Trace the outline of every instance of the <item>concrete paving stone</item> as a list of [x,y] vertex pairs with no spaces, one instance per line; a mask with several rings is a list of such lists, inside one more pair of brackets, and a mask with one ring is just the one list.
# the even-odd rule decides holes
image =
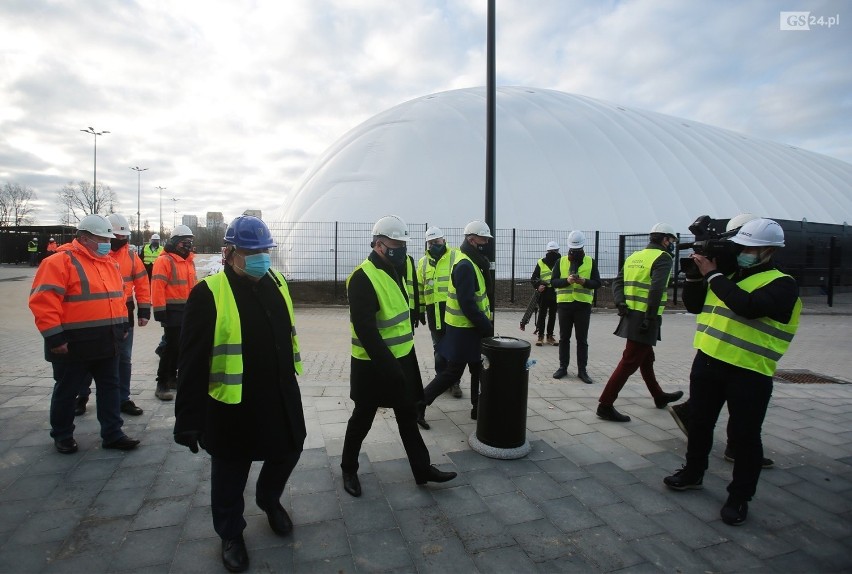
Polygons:
[[829,572],[831,571],[827,566],[822,564],[813,556],[801,550],[788,551],[782,555],[763,560],[764,570],[770,572],[782,572],[792,574],[812,574],[815,572]]
[[643,557],[634,550],[631,544],[621,538],[607,526],[600,526],[576,531],[570,534],[570,540],[589,563],[595,565],[597,570],[608,571],[630,568],[643,562]]
[[471,486],[468,485],[455,488],[446,489],[439,492],[434,492],[433,495],[438,505],[448,517],[452,517],[479,513],[487,510],[486,504]]
[[508,477],[515,477],[530,474],[539,473],[540,469],[533,461],[522,458],[523,459],[505,460],[498,460],[496,466],[501,471]]
[[165,498],[177,496],[192,496],[201,481],[200,472],[196,469],[185,472],[173,472],[165,473],[161,471],[157,475],[148,493],[147,498],[151,499],[160,498]]
[[305,525],[293,530],[291,541],[293,546],[295,563],[312,562],[344,556],[351,555],[349,540],[346,533],[345,526],[342,520],[331,520],[323,522]]
[[66,508],[62,509],[32,513],[22,522],[6,542],[5,546],[26,546],[46,542],[61,541],[72,532],[77,523],[85,515],[85,508]]
[[44,501],[39,509],[44,511],[71,508],[86,508],[92,503],[103,488],[106,483],[106,480],[91,480],[83,482],[61,482],[49,496],[45,497]]
[[181,541],[215,537],[217,536],[213,527],[211,509],[208,507],[195,507],[191,506],[187,511],[181,535]]
[[191,503],[193,507],[209,507],[211,503],[211,483],[210,479],[203,479],[198,485],[196,491],[191,498],[192,502]]
[[706,522],[697,518],[690,513],[675,511],[654,515],[653,519],[664,528],[667,533],[687,546],[692,549],[704,548],[728,541],[728,536],[723,536]]
[[539,504],[549,500],[563,497],[569,495],[569,490],[542,471],[537,473],[513,477],[513,481],[524,496],[530,500]]
[[504,493],[513,492],[518,491],[518,486],[504,473],[496,468],[487,468],[463,473],[463,475],[480,496],[487,496]]
[[158,468],[162,465],[170,451],[170,446],[165,444],[150,444],[147,435],[145,437],[145,444],[140,446],[132,452],[132,456],[127,456],[122,458],[119,464],[119,468],[132,468],[141,466],[156,465]]
[[110,459],[83,460],[71,470],[64,474],[64,480],[69,482],[98,480],[99,481],[105,481],[109,479],[119,465],[121,459],[114,458]]
[[469,471],[492,468],[496,468],[498,461],[484,456],[472,450],[461,450],[448,453],[449,458],[451,459],[458,472],[465,473]]
[[577,444],[567,445],[558,447],[558,450],[568,459],[575,464],[581,467],[590,464],[604,462],[608,460],[603,454],[596,451],[585,444],[579,443]]
[[136,513],[142,505],[148,490],[146,487],[142,487],[111,491],[102,491],[88,509],[87,518],[92,519],[106,519],[124,516],[130,516]]
[[141,530],[169,526],[182,525],[190,505],[190,498],[182,496],[180,497],[150,499],[145,501],[137,513],[130,530]]
[[78,574],[82,572],[106,572],[110,569],[112,557],[111,553],[107,552],[91,553],[73,555],[67,557],[55,559],[46,563],[43,568],[37,571],[44,573],[57,574]]
[[792,526],[800,522],[806,523],[826,536],[837,539],[844,537],[849,531],[852,525],[836,514],[822,509],[797,496],[790,493],[782,488],[760,488],[750,507],[750,518],[775,531],[783,528]]
[[543,461],[554,459],[562,459],[563,457],[561,453],[550,445],[543,441],[537,441],[534,440],[530,441],[531,447],[531,452],[525,457],[529,460],[534,462]]
[[381,482],[385,484],[399,482],[405,482],[414,483],[411,467],[403,452],[402,458],[397,458],[393,460],[373,462],[373,471]]
[[838,492],[833,490],[829,490],[822,487],[824,483],[804,482],[805,481],[781,487],[784,489],[796,495],[828,512],[840,514],[852,511],[852,497],[838,496]]
[[419,508],[437,505],[430,488],[415,488],[407,483],[391,483],[381,485],[381,490],[375,489],[381,493],[382,492],[388,503],[393,510],[400,510],[412,508]]
[[610,505],[597,507],[594,512],[621,537],[626,540],[634,540],[649,537],[663,533],[663,528],[655,522],[652,516],[644,516],[628,503],[623,502]]
[[617,492],[602,484],[590,476],[591,477],[564,483],[570,494],[576,498],[586,506],[593,509],[599,506],[612,504],[623,500]]
[[[685,548],[669,534],[665,533],[634,540],[630,544],[632,549],[649,563],[664,572],[708,572],[713,571],[711,562],[706,559],[701,553]],[[717,551],[723,545],[716,545],[711,548],[705,549],[708,553]]]
[[[309,524],[341,518],[341,511],[338,497],[329,492],[320,492],[322,493],[304,494],[296,495],[292,496],[292,511],[291,518],[294,524]],[[350,497],[346,493],[345,496]]]
[[591,476],[607,486],[614,489],[625,485],[638,483],[640,481],[632,474],[622,469],[616,465],[610,462],[600,463],[587,465],[584,468]]
[[176,526],[158,528],[128,532],[119,549],[114,553],[111,563],[111,571],[137,571],[143,568],[164,571],[172,561],[179,541],[180,527]]
[[623,500],[640,513],[649,517],[656,514],[674,510],[679,508],[675,498],[661,485],[654,487],[649,486],[640,482],[619,486],[618,491]]
[[108,491],[111,490],[118,490],[126,488],[134,488],[138,487],[149,486],[153,483],[159,472],[159,464],[151,464],[145,466],[123,467],[119,466],[108,480],[105,481],[103,489]]
[[420,542],[409,542],[410,553],[414,556],[414,565],[418,574],[444,574],[448,572],[475,572],[474,562],[459,539],[455,538],[445,538]]
[[576,555],[578,551],[570,539],[570,535],[565,533],[556,527],[548,519],[541,519],[507,526],[507,530],[525,552],[530,559],[536,562],[550,561],[566,555]]
[[314,469],[328,468],[330,465],[330,459],[324,448],[316,448],[312,449],[305,449],[301,454],[295,470],[300,471]]
[[486,572],[492,574],[515,574],[538,573],[536,565],[518,545],[487,549],[474,554],[473,559],[479,572]]
[[5,547],[0,550],[0,572],[20,574],[39,573],[44,570],[45,563],[51,561],[58,551],[61,543],[56,541],[52,541],[38,544],[24,548],[17,546]]
[[93,554],[110,555],[118,549],[122,543],[132,521],[128,516],[114,519],[102,520],[85,520],[76,524],[71,534],[66,537],[60,551],[56,554],[56,559],[66,559],[78,555]]
[[[49,474],[47,475],[25,476],[19,476],[8,486],[0,493],[0,502],[5,503],[10,501],[38,499],[40,501],[51,493],[62,480],[61,474]],[[57,452],[57,456],[65,456],[58,454]]]
[[[356,567],[350,555],[331,558],[327,558],[311,562],[295,562],[293,569],[294,574],[348,574],[356,572]],[[274,572],[278,569],[270,566],[268,572]]]
[[83,462],[84,457],[76,456],[57,456],[55,450],[51,448],[38,460],[29,465],[26,470],[27,475],[31,476],[41,474],[51,474],[60,473],[64,474]]
[[342,500],[340,506],[348,534],[352,534],[393,528],[398,526],[393,513],[386,499],[361,500],[350,497],[350,500]]
[[597,432],[593,425],[590,425],[585,422],[575,418],[570,418],[566,419],[554,421],[556,425],[567,433],[572,436],[577,436],[593,432]]
[[[221,558],[221,539],[208,537],[201,539],[180,540],[170,570],[174,572],[206,574],[204,573],[223,571],[223,564]],[[254,570],[262,571],[259,566],[255,553],[249,553],[250,567]]]
[[585,470],[563,456],[559,458],[549,459],[548,460],[536,461],[536,465],[545,472],[552,478],[558,482],[565,482],[588,477],[589,475]]
[[770,484],[780,488],[800,481],[803,479],[790,471],[792,468],[779,468],[777,464],[774,468],[770,469],[762,470],[759,481],[758,490],[762,489],[764,484]]
[[515,545],[515,541],[507,532],[504,526],[496,516],[490,512],[485,512],[470,515],[450,517],[449,521],[468,552],[475,553],[490,548]]
[[536,520],[543,518],[545,515],[542,509],[535,502],[518,492],[504,494],[485,497],[482,499],[492,513],[500,519],[503,524],[514,524]]
[[569,533],[602,525],[603,521],[597,515],[575,498],[569,496],[564,498],[548,501],[546,505],[543,505],[542,509],[551,522],[563,531]]
[[350,535],[353,562],[359,572],[379,572],[397,569],[413,570],[414,562],[403,537],[399,529],[394,528],[386,530]]
[[836,571],[849,571],[852,567],[852,557],[847,546],[837,541],[829,539],[813,528],[805,524],[800,523],[780,530],[779,535],[794,547],[800,547],[805,552],[815,558],[820,566],[816,567],[817,572],[821,569]]
[[288,481],[289,491],[293,495],[309,494],[334,490],[334,484],[332,475],[330,470],[327,466],[325,467],[302,470],[296,469],[291,475]]
[[[250,566],[253,571],[264,572],[292,572],[294,567],[294,551],[292,545],[288,544],[275,546],[249,549],[249,554]],[[219,569],[221,572],[221,565]]]
[[[852,481],[847,480],[840,476],[823,468],[818,468],[811,465],[806,465],[789,468],[789,473],[808,481],[822,489],[837,493],[852,490]],[[852,466],[845,465],[848,470],[852,470]]]
[[399,510],[392,512],[404,538],[410,542],[417,543],[445,538],[454,534],[450,521],[444,512],[438,506]]
[[[200,451],[199,454],[194,454],[184,447],[177,451],[170,450],[167,454],[161,467],[161,473],[176,473],[176,474],[199,471],[204,467],[210,465],[210,458],[204,451]],[[144,446],[140,446],[137,450],[141,450]]]
[[[2,506],[2,519],[0,519],[0,534],[12,532],[20,526],[34,511],[29,500],[18,500],[20,501],[4,502]],[[2,545],[2,538],[0,538],[0,548]]]

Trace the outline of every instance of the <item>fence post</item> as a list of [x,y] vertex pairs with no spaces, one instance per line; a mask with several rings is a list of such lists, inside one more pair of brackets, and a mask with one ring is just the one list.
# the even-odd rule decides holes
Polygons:
[[836,253],[836,244],[837,236],[831,236],[830,241],[828,273],[827,298],[827,303],[829,307],[833,306],[834,276],[835,269],[834,265]]
[[510,276],[511,280],[510,285],[510,303],[515,303],[515,289],[516,245],[516,228],[512,228],[512,239],[511,252],[512,256],[511,265],[511,271]]
[[334,303],[336,303],[338,299],[338,263],[339,243],[338,226],[339,222],[335,221],[334,224]]
[[[599,250],[599,231],[595,230],[594,253],[594,261],[598,263],[598,268],[600,268],[599,263],[599,256],[598,258]],[[593,299],[592,306],[597,308],[597,297],[598,289],[593,289]]]

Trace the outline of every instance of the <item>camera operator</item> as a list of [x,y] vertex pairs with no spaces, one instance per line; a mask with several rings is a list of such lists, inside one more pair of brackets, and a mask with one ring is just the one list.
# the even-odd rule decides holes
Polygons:
[[727,400],[730,416],[729,433],[737,448],[732,480],[727,489],[729,495],[720,513],[723,521],[730,525],[741,525],[746,519],[749,501],[755,493],[763,455],[761,429],[772,390],[772,378],[779,360],[786,351],[798,327],[801,305],[795,280],[774,267],[771,257],[778,247],[784,247],[784,233],[776,221],[759,218],[744,224],[731,241],[743,248],[737,256],[737,270],[728,276],[722,274],[712,259],[695,253],[692,257],[698,270],[690,273],[683,293],[686,310],[698,314],[694,346],[698,349],[690,374],[690,422],[685,466],[671,476],[665,477],[664,484],[675,490],[700,489],[712,445],[714,428],[722,407]]

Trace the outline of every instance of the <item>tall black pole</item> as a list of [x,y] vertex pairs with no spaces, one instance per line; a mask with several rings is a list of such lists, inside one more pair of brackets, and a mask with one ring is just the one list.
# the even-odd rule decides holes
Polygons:
[[489,255],[491,262],[491,276],[489,298],[493,309],[495,302],[494,298],[496,271],[496,242],[497,238],[496,227],[495,192],[495,158],[496,124],[495,120],[496,100],[495,55],[495,0],[488,0],[487,23],[487,75],[486,98],[486,155],[485,194],[485,221],[494,237],[490,242]]

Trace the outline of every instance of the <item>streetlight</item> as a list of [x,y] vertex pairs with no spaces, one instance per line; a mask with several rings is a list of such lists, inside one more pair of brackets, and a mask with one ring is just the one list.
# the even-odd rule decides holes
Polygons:
[[141,206],[141,172],[149,169],[136,166],[129,168],[137,172],[138,179],[137,196],[137,240],[141,246],[142,245],[140,212]]
[[94,135],[94,165],[93,188],[93,201],[92,210],[94,214],[97,210],[97,201],[96,178],[97,156],[97,136],[112,133],[106,130],[98,132],[92,127],[88,127],[88,129],[81,129],[80,131]]
[[171,198],[174,203],[173,227],[173,230],[176,226],[176,215],[177,213],[176,204],[179,199],[177,198]]
[[164,233],[163,221],[162,206],[162,191],[167,187],[157,186],[156,187],[159,191],[159,210],[160,228],[160,232],[161,238]]

